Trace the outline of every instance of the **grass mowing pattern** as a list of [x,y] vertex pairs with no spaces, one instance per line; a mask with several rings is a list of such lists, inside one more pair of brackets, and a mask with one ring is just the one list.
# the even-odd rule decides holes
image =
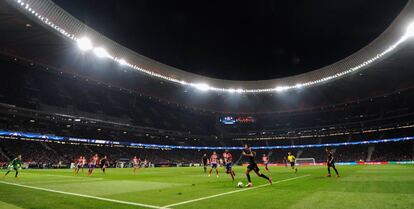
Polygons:
[[[22,170],[20,178],[15,180],[11,172],[5,179],[0,177],[0,181],[52,190],[91,196],[95,197],[156,206],[160,207],[228,192],[243,190],[247,191],[233,193],[180,205],[171,206],[174,208],[298,208],[302,209],[309,208],[370,209],[387,208],[400,209],[404,208],[409,209],[414,208],[414,165],[370,165],[366,166],[337,166],[342,177],[338,179],[325,177],[326,171],[325,167],[301,167],[296,175],[289,169],[282,167],[271,167],[271,174],[274,182],[306,175],[311,176],[281,182],[277,184],[250,190],[236,188],[237,181],[247,182],[244,173],[245,168],[239,167],[235,168],[237,176],[235,182],[231,181],[230,177],[222,172],[218,179],[214,176],[210,177],[203,173],[202,168],[158,168],[142,169],[134,175],[131,169],[108,169],[106,175],[96,169],[93,177],[86,177],[86,172],[75,176],[71,170]],[[138,206],[45,191],[0,183],[0,208],[108,208],[146,208]],[[252,175],[252,179],[255,186],[267,184],[265,180]]]

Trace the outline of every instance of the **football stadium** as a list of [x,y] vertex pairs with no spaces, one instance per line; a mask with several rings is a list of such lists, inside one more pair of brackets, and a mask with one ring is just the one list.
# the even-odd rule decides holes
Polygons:
[[0,208],[8,209],[37,208],[146,208],[167,209],[184,208],[339,209],[414,209],[414,0],[260,1],[174,1],[152,0],[1,0],[0,5]]

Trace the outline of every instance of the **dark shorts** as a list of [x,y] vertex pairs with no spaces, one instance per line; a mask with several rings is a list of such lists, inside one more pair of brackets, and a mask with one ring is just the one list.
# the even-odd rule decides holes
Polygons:
[[327,163],[327,166],[330,167],[334,167],[335,166],[335,162],[331,162],[333,163]]
[[254,170],[252,171],[259,172],[260,171],[259,166],[258,168],[257,164],[249,164],[247,167],[247,168],[249,171]]
[[81,164],[77,164],[77,168],[82,168],[83,166]]
[[231,171],[232,167],[232,163],[227,163],[226,166],[226,171],[229,172]]
[[268,167],[269,162],[268,164],[268,162],[263,164],[265,165],[263,166]]
[[101,168],[107,168],[107,165],[105,164],[101,164]]
[[91,164],[90,163],[89,168],[95,168],[97,166],[95,164]]
[[290,164],[293,168],[295,166],[295,162],[290,162]]
[[205,167],[209,165],[208,164],[207,162],[203,162],[203,166]]
[[217,165],[217,163],[212,163],[211,166],[213,168],[217,168],[218,163]]

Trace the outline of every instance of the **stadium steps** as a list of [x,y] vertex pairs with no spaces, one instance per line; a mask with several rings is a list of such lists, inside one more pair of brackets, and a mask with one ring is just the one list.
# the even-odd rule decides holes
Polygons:
[[64,158],[62,154],[58,152],[47,144],[48,143],[42,142],[41,145],[47,150],[53,152],[56,156],[60,156],[62,159],[67,159],[65,158]]
[[0,146],[0,155],[4,157],[7,161],[10,161],[10,159],[2,149]]
[[90,146],[85,145],[85,148],[91,153],[96,154],[96,151],[89,147]]
[[412,145],[412,159],[414,159],[414,142]]

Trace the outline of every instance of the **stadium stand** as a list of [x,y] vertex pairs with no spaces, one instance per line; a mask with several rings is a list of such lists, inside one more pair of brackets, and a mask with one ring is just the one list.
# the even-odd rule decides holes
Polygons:
[[[235,117],[253,117],[255,122],[238,123],[231,125],[224,125],[218,120],[228,114],[215,112],[184,109],[180,106],[163,102],[155,98],[143,97],[136,94],[70,76],[33,68],[30,64],[26,66],[2,59],[1,63],[3,67],[0,78],[0,129],[5,130],[47,134],[61,136],[138,142],[165,145],[194,146],[240,146],[246,143],[256,146],[315,144],[358,141],[411,136],[414,125],[413,109],[414,93],[413,89],[407,89],[376,97],[351,102],[318,107],[296,111],[250,114],[228,113]],[[4,162],[19,153],[23,154],[33,167],[57,167],[67,165],[80,155],[90,156],[94,153],[109,156],[113,166],[118,159],[139,155],[155,163],[197,163],[203,151],[195,150],[153,150],[118,147],[95,146],[84,144],[77,145],[27,141],[14,141],[2,140],[0,161]],[[392,144],[361,145],[349,147],[340,147],[336,150],[338,160],[345,161],[410,160],[413,156],[413,145],[411,141]],[[313,157],[318,162],[324,161],[324,153],[322,148],[290,149],[300,157]],[[287,151],[283,150],[271,151],[270,158],[272,162],[281,162]],[[239,153],[235,153],[235,159],[240,158]]]

